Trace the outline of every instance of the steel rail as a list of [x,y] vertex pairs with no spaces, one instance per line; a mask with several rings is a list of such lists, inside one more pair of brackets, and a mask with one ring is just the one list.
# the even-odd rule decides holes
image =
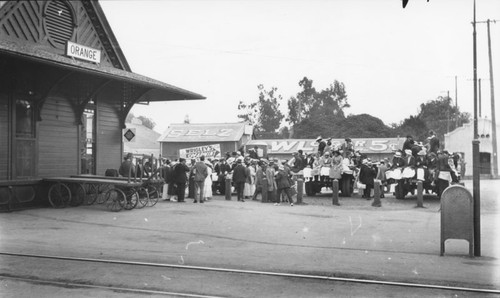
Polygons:
[[58,281],[53,281],[40,279],[30,278],[26,278],[7,276],[0,275],[0,279],[8,279],[18,281],[33,283],[49,285],[68,287],[90,288],[95,289],[108,290],[141,294],[145,294],[152,295],[152,294],[169,295],[182,297],[203,298],[224,298],[224,296],[220,296],[206,295],[185,293],[164,291],[158,290],[149,290],[133,288],[120,287],[99,285],[94,285],[83,283],[66,282]]
[[197,266],[184,265],[161,263],[157,263],[102,259],[56,256],[14,253],[6,252],[0,252],[0,255],[37,258],[73,261],[103,263],[125,265],[145,266],[192,270],[209,271],[231,273],[273,276],[280,277],[287,277],[334,281],[358,283],[395,286],[433,289],[459,291],[494,294],[500,294],[500,290],[494,289],[475,288],[451,286],[437,285],[417,283],[399,282],[355,278],[337,277],[304,274],[288,273],[261,271],[253,270],[233,269],[213,267]]

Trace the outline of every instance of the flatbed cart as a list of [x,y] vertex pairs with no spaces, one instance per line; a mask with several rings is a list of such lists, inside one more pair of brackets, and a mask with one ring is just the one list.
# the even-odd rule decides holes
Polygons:
[[[161,178],[151,177],[153,178],[142,178],[136,177],[132,178],[124,177],[117,177],[96,175],[86,174],[76,175],[70,176],[74,178],[93,179],[103,179],[121,181],[125,181],[133,183],[141,183],[140,187],[135,188],[138,198],[138,202],[135,208],[142,208],[145,206],[151,207],[155,205],[159,200],[161,196],[161,191],[163,188],[164,180]],[[98,203],[103,203],[102,201],[98,200]],[[127,192],[125,189],[124,191],[128,197]],[[103,193],[102,189],[98,192]]]
[[142,188],[143,182],[136,182],[124,180],[112,179],[103,179],[84,177],[51,177],[49,178],[43,178],[43,181],[51,184],[48,193],[48,198],[51,205],[55,208],[63,208],[69,205],[73,206],[77,206],[83,203],[90,205],[97,201],[99,203],[105,203],[107,208],[112,211],[119,211],[123,209],[132,209],[136,206],[140,196],[138,194],[136,190]]

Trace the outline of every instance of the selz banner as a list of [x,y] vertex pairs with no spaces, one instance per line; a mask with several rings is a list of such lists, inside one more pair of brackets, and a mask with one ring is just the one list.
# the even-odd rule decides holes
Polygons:
[[202,156],[205,156],[205,158],[219,158],[221,153],[220,144],[213,144],[211,145],[207,145],[195,147],[180,149],[179,150],[179,155],[181,158],[192,159],[196,159]]

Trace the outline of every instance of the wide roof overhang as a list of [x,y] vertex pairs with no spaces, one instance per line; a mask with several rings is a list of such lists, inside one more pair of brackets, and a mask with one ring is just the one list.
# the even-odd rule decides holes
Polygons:
[[4,40],[0,40],[0,55],[6,55],[32,62],[50,65],[50,66],[110,79],[149,89],[140,100],[150,102],[161,101],[184,100],[195,100],[206,99],[204,96],[154,79],[131,72],[119,69],[81,61],[54,53],[45,51],[28,44],[24,45]]

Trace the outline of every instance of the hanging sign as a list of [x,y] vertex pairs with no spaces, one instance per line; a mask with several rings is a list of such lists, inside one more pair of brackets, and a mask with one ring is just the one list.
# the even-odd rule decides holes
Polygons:
[[219,158],[221,152],[220,148],[220,144],[213,144],[211,145],[207,145],[195,147],[180,149],[179,152],[179,156],[182,158],[191,159],[195,158],[194,159],[198,158],[202,156],[205,156],[205,158]]
[[84,60],[97,63],[100,63],[101,57],[101,51],[99,50],[88,47],[81,45],[69,41],[67,42],[66,55],[69,55],[68,56]]

